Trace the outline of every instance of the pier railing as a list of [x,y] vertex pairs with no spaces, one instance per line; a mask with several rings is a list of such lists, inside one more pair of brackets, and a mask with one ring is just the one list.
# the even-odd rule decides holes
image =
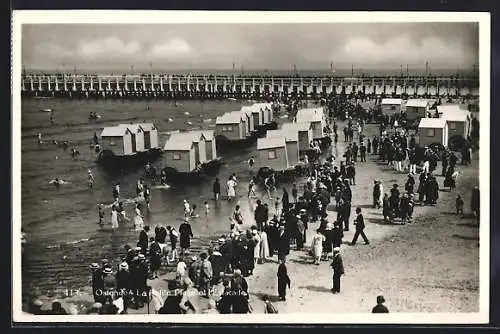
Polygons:
[[360,93],[368,95],[400,96],[406,94],[410,96],[448,96],[479,95],[479,79],[474,76],[366,76],[359,77],[324,76],[277,76],[263,75],[259,76],[199,74],[192,74],[188,75],[163,73],[157,74],[113,74],[23,73],[21,80],[23,94],[27,96],[94,96],[104,97],[111,96],[170,96],[214,94],[218,96],[231,97],[238,95],[286,95],[300,94],[305,96]]

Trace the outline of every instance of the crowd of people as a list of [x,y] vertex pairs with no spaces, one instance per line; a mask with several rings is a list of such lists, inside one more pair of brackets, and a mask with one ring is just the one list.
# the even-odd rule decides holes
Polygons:
[[[353,192],[356,182],[356,166],[364,164],[368,155],[385,163],[397,172],[408,172],[408,178],[403,188],[394,183],[389,192],[384,192],[382,180],[373,181],[373,208],[382,209],[383,220],[392,224],[399,218],[402,224],[412,223],[415,205],[436,205],[439,198],[439,187],[435,174],[438,161],[442,161],[444,186],[453,190],[458,174],[456,170],[457,158],[452,151],[437,152],[429,147],[419,148],[414,137],[396,126],[390,134],[386,124],[380,124],[379,135],[368,138],[364,134],[364,121],[362,117],[356,124],[348,117],[344,130],[345,149],[341,158],[329,153],[324,160],[308,161],[307,177],[300,191],[296,183],[292,186],[291,195],[286,187],[282,187],[280,195],[276,197],[277,180],[271,174],[264,183],[269,200],[275,200],[273,209],[262,199],[257,199],[252,222],[244,218],[237,203],[229,219],[229,232],[221,236],[197,257],[190,252],[192,233],[190,219],[197,216],[195,205],[184,199],[184,220],[178,231],[172,226],[155,226],[154,235],[142,220],[141,205],[136,204],[134,226],[140,232],[137,247],[128,247],[116,272],[107,260],[91,265],[94,304],[89,313],[111,314],[127,313],[129,309],[139,309],[157,298],[153,313],[172,314],[200,313],[198,297],[208,297],[209,313],[248,313],[253,311],[250,302],[250,288],[246,279],[251,276],[259,265],[277,258],[277,286],[280,300],[286,300],[287,290],[292,283],[286,264],[291,251],[302,251],[309,255],[311,265],[320,265],[322,261],[329,261],[332,271],[332,293],[340,293],[344,266],[341,251],[344,244],[356,245],[360,236],[367,245],[371,243],[365,233],[366,224],[361,206],[355,207],[355,217],[351,223]],[[175,279],[169,280],[167,298],[163,299],[148,284],[148,279],[158,278],[160,269],[164,263],[177,265]],[[112,191],[117,204],[112,206],[112,224],[125,217],[123,207],[119,200],[119,185]],[[233,173],[226,182],[227,198],[231,202],[236,199],[237,178]],[[137,183],[137,195],[144,197],[149,208],[149,190],[142,179]],[[479,188],[473,190],[471,209],[479,218]],[[214,201],[221,201],[221,185],[218,177],[213,184]],[[373,313],[387,313],[383,297],[379,296]],[[267,296],[263,297],[266,313],[278,313]],[[334,122],[329,128],[336,146],[338,135],[338,125]],[[355,232],[351,242],[344,241],[344,232],[350,230],[352,222]],[[257,197],[254,181],[249,183],[248,197]],[[457,200],[457,213],[463,213],[463,199],[458,195]],[[470,163],[470,156],[462,154],[462,164]],[[205,214],[208,215],[209,207],[205,201]],[[309,232],[311,244],[307,245]],[[253,156],[249,165],[253,166]]]

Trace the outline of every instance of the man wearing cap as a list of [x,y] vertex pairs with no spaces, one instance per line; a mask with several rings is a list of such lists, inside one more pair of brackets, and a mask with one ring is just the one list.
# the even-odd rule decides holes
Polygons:
[[103,277],[105,296],[109,296],[113,295],[116,289],[116,281],[111,268],[109,267],[105,267],[103,271],[104,277]]
[[92,263],[90,266],[92,274],[92,287],[94,299],[95,302],[99,302],[103,301],[104,284],[103,277],[103,273],[101,268],[100,268],[98,263]]
[[382,304],[386,301],[385,300],[383,296],[377,296],[377,305],[372,309],[372,313],[389,313],[389,312],[388,308],[384,305]]
[[341,277],[344,273],[344,269],[343,262],[342,258],[340,254],[340,249],[341,248],[337,247],[333,249],[333,257],[331,265],[330,265],[333,270],[333,288],[330,290],[334,293],[340,293],[340,281]]
[[123,299],[123,312],[127,311],[128,307],[131,303],[131,299],[130,290],[133,288],[131,280],[131,276],[129,271],[129,267],[128,263],[124,261],[119,265],[119,270],[116,274],[116,287],[119,294]]

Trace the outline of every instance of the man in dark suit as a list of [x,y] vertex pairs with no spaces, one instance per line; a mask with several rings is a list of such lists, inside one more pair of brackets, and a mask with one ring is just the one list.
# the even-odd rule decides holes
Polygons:
[[352,240],[351,245],[355,245],[358,238],[361,235],[364,241],[368,246],[369,242],[369,241],[364,232],[365,225],[363,216],[361,213],[361,209],[359,206],[357,209],[356,207],[356,212],[357,216],[354,223],[356,227],[356,231]]
[[340,279],[344,272],[343,260],[340,254],[340,249],[341,248],[337,247],[333,249],[333,259],[331,265],[331,266],[333,270],[333,288],[330,290],[334,293],[340,293]]
[[285,231],[285,227],[284,225],[280,225],[279,229],[278,238],[278,259],[281,260],[286,261],[286,257],[289,253],[290,249],[290,238],[289,234]]
[[267,220],[267,215],[265,206],[262,204],[260,200],[257,200],[257,204],[256,208],[254,212],[254,218],[256,222],[258,230],[262,230],[264,224]]
[[137,244],[138,247],[141,247],[141,253],[145,255],[146,255],[148,247],[149,242],[149,238],[147,233],[149,232],[149,226],[144,226],[139,235],[139,240]]
[[291,282],[287,272],[287,268],[283,259],[280,259],[277,273],[278,285],[278,291],[280,299],[280,300],[285,301],[286,299],[286,287],[290,288],[290,284]]

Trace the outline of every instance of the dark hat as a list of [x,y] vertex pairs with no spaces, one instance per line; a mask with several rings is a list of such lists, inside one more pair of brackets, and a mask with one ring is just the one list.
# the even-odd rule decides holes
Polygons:
[[380,295],[381,296],[377,296],[377,304],[381,304],[385,302],[385,301],[384,297]]

